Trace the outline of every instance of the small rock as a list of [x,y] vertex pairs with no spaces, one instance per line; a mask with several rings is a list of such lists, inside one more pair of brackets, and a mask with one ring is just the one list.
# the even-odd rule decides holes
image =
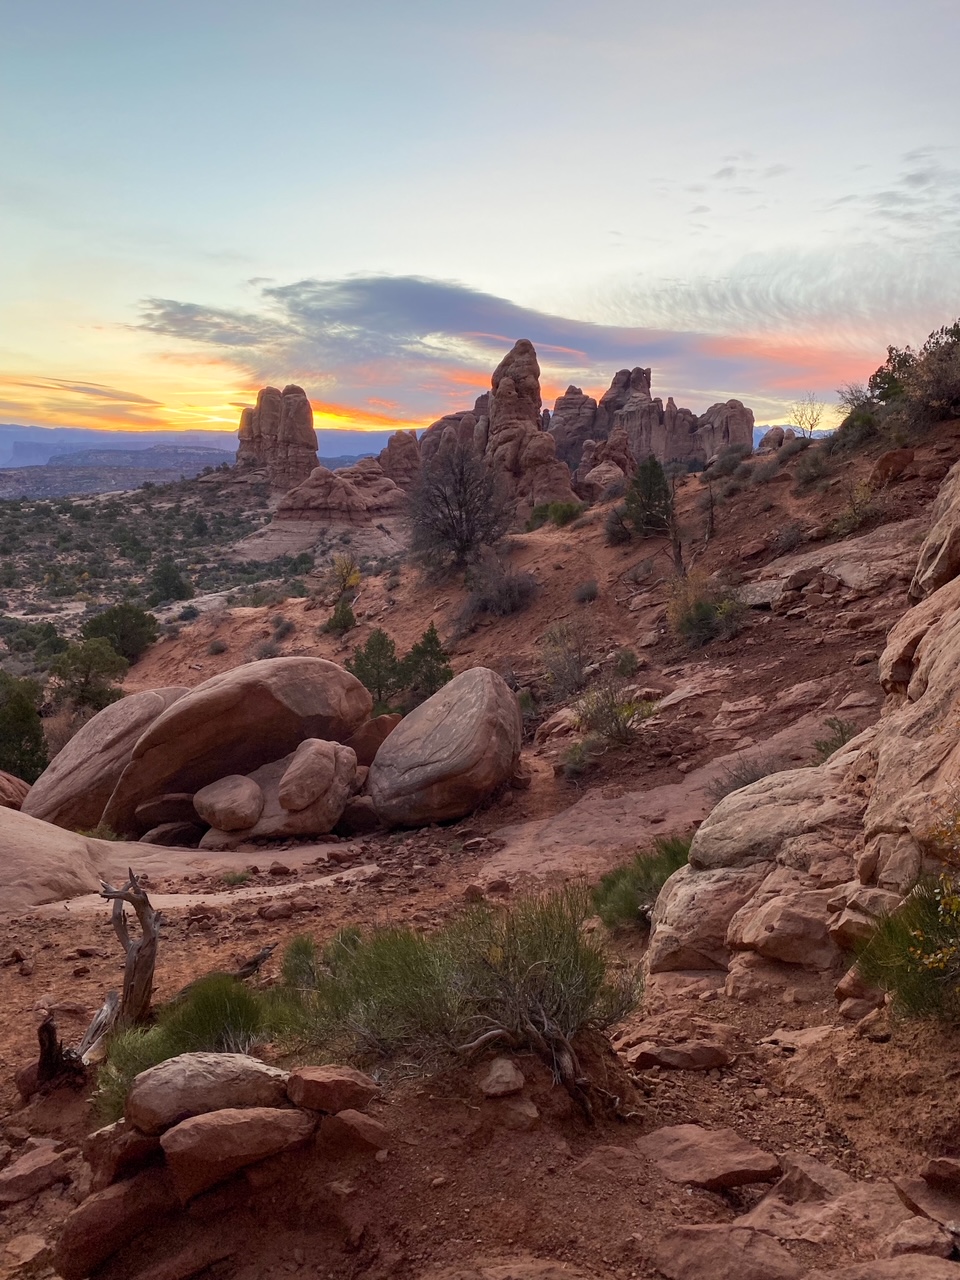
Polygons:
[[53,1252],[51,1247],[43,1237],[30,1233],[15,1236],[6,1243],[5,1250],[12,1264],[17,1267],[17,1275],[28,1276],[48,1266],[52,1260]]
[[654,1160],[669,1180],[716,1191],[753,1183],[774,1181],[780,1175],[780,1163],[776,1157],[754,1146],[729,1129],[709,1130],[693,1124],[662,1127],[637,1140],[636,1147],[645,1155]]
[[626,1058],[629,1064],[639,1070],[655,1066],[678,1070],[707,1070],[727,1066],[731,1060],[729,1053],[718,1043],[705,1041],[692,1041],[679,1045],[664,1045],[644,1042],[628,1052]]
[[484,893],[482,887],[477,884],[473,883],[466,886],[463,892],[463,899],[468,903],[476,903],[484,900]]
[[61,1157],[50,1144],[41,1146],[27,1152],[0,1173],[0,1206],[17,1203],[39,1193],[52,1185],[69,1180],[69,1172]]
[[523,1089],[525,1082],[524,1076],[512,1059],[505,1057],[498,1057],[491,1062],[480,1084],[481,1091],[487,1098],[498,1098],[518,1093]]
[[502,1127],[521,1132],[529,1132],[540,1123],[540,1113],[537,1107],[530,1099],[514,1096],[497,1103],[492,1113],[497,1124]]
[[953,1250],[953,1237],[945,1228],[927,1218],[921,1217],[912,1217],[900,1224],[882,1240],[878,1256],[882,1258],[893,1258],[911,1254],[918,1254],[944,1258],[950,1257]]
[[291,868],[278,861],[274,861],[268,869],[268,874],[274,876],[287,876],[293,874]]
[[295,912],[294,905],[290,899],[277,902],[269,903],[259,908],[257,913],[260,918],[268,921],[272,921],[292,918]]
[[332,1150],[379,1151],[385,1150],[389,1144],[389,1135],[385,1126],[371,1117],[352,1109],[347,1109],[335,1115],[324,1116],[321,1121],[319,1139],[321,1145]]
[[879,661],[879,654],[876,650],[870,649],[856,651],[853,661],[853,665],[857,666],[866,665]]
[[364,1073],[346,1066],[302,1067],[292,1072],[287,1082],[287,1094],[291,1102],[298,1107],[334,1114],[347,1110],[361,1110],[380,1090],[376,1082]]
[[179,1055],[141,1073],[135,1079],[126,1100],[125,1115],[126,1122],[146,1134],[157,1134],[189,1117],[224,1108],[253,1107],[282,1107],[286,1101],[286,1073],[243,1054],[197,1052]]

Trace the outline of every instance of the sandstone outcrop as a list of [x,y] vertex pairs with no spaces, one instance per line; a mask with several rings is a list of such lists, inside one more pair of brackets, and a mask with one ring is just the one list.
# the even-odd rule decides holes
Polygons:
[[368,524],[384,516],[397,514],[403,509],[405,498],[404,490],[385,474],[377,460],[366,457],[350,468],[332,471],[322,466],[315,467],[306,479],[284,494],[277,506],[276,520],[313,521],[326,525],[357,526]]
[[706,461],[726,448],[739,445],[752,452],[753,441],[754,413],[738,400],[732,399],[726,402],[714,404],[697,420],[697,435]]
[[908,591],[912,601],[921,600],[956,577],[960,571],[960,463],[955,463],[943,481],[932,509],[931,528],[921,548],[913,580]]
[[256,405],[244,408],[240,419],[237,464],[239,469],[265,468],[272,489],[285,491],[301,483],[318,464],[316,435],[313,425],[313,413],[308,397],[301,387],[291,384],[281,391],[273,387],[262,388],[258,394]]
[[838,971],[850,965],[851,952],[881,914],[889,912],[922,872],[938,872],[936,826],[956,813],[955,779],[960,771],[960,576],[949,579],[951,557],[945,550],[954,528],[960,526],[960,499],[955,468],[940,491],[934,528],[921,550],[916,583],[943,582],[894,625],[880,661],[880,681],[891,696],[884,716],[818,767],[775,773],[724,798],[693,837],[689,865],[669,879],[656,905],[647,962],[650,973],[684,969],[730,968],[733,981],[756,965],[789,966]]
[[137,806],[169,792],[194,792],[228,775],[249,773],[294,751],[307,737],[336,742],[348,738],[368,717],[373,704],[369,693],[356,678],[332,662],[312,657],[289,657],[250,663],[208,680],[177,700],[142,734],[102,816],[115,831],[124,834],[137,831]]
[[549,429],[555,440],[557,457],[574,472],[580,466],[585,443],[594,436],[598,405],[595,398],[586,394],[578,387],[570,385],[562,396],[557,398],[550,421]]
[[409,714],[382,744],[371,766],[366,788],[381,819],[389,825],[414,825],[464,816],[513,775],[520,754],[522,725],[516,697],[499,675],[480,666],[464,672]]
[[534,346],[527,340],[521,338],[494,371],[489,402],[489,428],[484,457],[492,469],[502,480],[508,493],[517,499],[519,518],[524,518],[535,506],[552,502],[577,502],[572,488],[569,468],[557,458],[554,437],[542,429],[539,367]]
[[200,842],[201,848],[220,849],[231,847],[244,840],[269,837],[280,838],[290,835],[319,835],[329,833],[339,820],[349,799],[357,788],[357,759],[351,748],[337,743],[315,739],[305,739],[290,755],[261,767],[244,780],[261,799],[260,811],[255,821],[244,827],[213,822]]
[[30,784],[5,771],[0,771],[0,807],[20,810],[30,790]]
[[384,475],[401,489],[407,491],[412,487],[418,476],[420,467],[420,446],[415,430],[396,431],[389,439],[386,446],[380,453],[377,460]]
[[89,720],[67,743],[32,787],[22,809],[32,816],[65,828],[93,830],[99,824],[105,807],[123,771],[130,761],[137,742],[149,726],[188,691],[185,687],[169,687],[129,695],[109,705]]
[[445,437],[473,447],[479,456],[483,456],[487,447],[489,427],[489,393],[484,393],[475,400],[474,408],[445,415],[431,424],[422,435],[419,442],[421,463],[426,464],[432,460]]
[[10,808],[0,807],[0,893],[5,909],[13,910],[99,891],[99,876],[113,859],[135,858],[138,851],[136,844],[127,846],[79,835]]

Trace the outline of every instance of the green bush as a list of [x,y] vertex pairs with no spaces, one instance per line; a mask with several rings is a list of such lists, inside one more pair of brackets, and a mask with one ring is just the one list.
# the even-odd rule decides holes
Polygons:
[[563,527],[575,520],[583,511],[583,505],[578,503],[557,501],[549,503],[538,504],[533,510],[526,524],[526,528],[528,532],[536,530],[549,521],[558,527]]
[[247,1052],[264,1036],[267,1023],[267,1010],[263,1000],[237,980],[226,975],[212,974],[196,982],[178,999],[160,1009],[155,1026],[147,1028],[130,1028],[119,1031],[110,1038],[105,1061],[98,1076],[95,1106],[105,1124],[120,1118],[126,1096],[136,1075],[150,1067],[185,1052]]
[[674,582],[668,606],[668,620],[673,634],[686,641],[693,647],[699,648],[717,639],[729,639],[736,635],[742,626],[746,611],[733,590],[700,575],[691,574]]
[[152,590],[148,598],[148,604],[157,605],[165,601],[186,600],[192,598],[194,591],[193,587],[181,574],[172,559],[168,557],[161,560],[153,572],[150,579]]
[[39,710],[42,697],[40,686],[32,680],[15,678],[0,670],[0,769],[32,784],[47,767],[47,752]]
[[632,540],[632,531],[627,521],[626,507],[622,504],[610,509],[606,516],[604,526],[605,538],[607,545],[614,546],[625,545]]
[[623,519],[639,537],[645,537],[665,535],[669,532],[673,521],[674,507],[672,491],[663,467],[657,458],[651,454],[638,467],[627,490],[623,507]]
[[610,929],[649,925],[651,912],[661,889],[668,878],[687,863],[692,837],[669,836],[655,838],[652,849],[639,851],[631,861],[616,868],[604,876],[593,892],[593,905],[602,922]]
[[220,655],[227,652],[228,645],[221,639],[212,639],[207,648],[207,655],[214,656]]
[[405,686],[405,675],[401,662],[397,656],[394,642],[384,630],[377,628],[372,632],[365,645],[355,648],[352,658],[348,658],[344,665],[365,687],[374,698],[374,715],[387,711]]
[[827,737],[815,741],[814,746],[817,764],[823,764],[843,746],[860,732],[854,723],[835,717],[828,717],[825,721],[825,726],[832,731]]
[[341,637],[356,626],[356,620],[350,603],[346,598],[342,598],[337,603],[329,619],[324,625],[323,630]]
[[827,452],[822,446],[811,448],[799,460],[794,470],[797,492],[803,492],[831,475],[832,469]]
[[[107,609],[87,621],[81,631],[82,637],[87,640],[101,638],[107,640],[116,652],[130,663],[135,663],[149,645],[155,641],[159,633],[157,620],[144,610],[128,602],[123,602]],[[195,608],[192,616],[197,617]]]
[[609,742],[624,744],[630,741],[633,735],[634,720],[644,718],[653,712],[655,704],[638,702],[625,698],[623,685],[618,678],[606,678],[589,690],[581,700],[578,706],[580,725]]
[[409,690],[414,702],[419,703],[429,698],[453,678],[453,671],[447,662],[447,655],[444,650],[434,623],[431,623],[421,637],[404,657],[401,666],[404,687]]
[[112,680],[122,678],[130,667],[128,661],[119,655],[107,639],[101,637],[86,640],[79,644],[71,645],[51,664],[51,674],[55,682],[55,695],[57,702],[68,701],[77,709],[88,707],[94,711],[99,711],[122,696],[122,690],[112,684]]
[[890,993],[893,1011],[908,1017],[930,1017],[954,1023],[960,1020],[960,895],[955,879],[945,874],[938,878],[921,880],[894,913],[881,917],[871,937],[858,950],[857,966],[860,976],[867,984]]
[[561,889],[499,908],[483,904],[427,936],[406,927],[379,928],[361,936],[356,930],[344,931],[320,955],[302,939],[295,939],[284,961],[285,984],[276,997],[290,1035],[336,1059],[398,1058],[422,1064],[439,1062],[486,1036],[546,1057],[559,1076],[567,1077],[563,1059],[572,1038],[587,1025],[607,1025],[624,1014],[635,1000],[634,982],[608,976],[604,950],[584,932],[591,899],[583,889]]
[[640,666],[640,661],[634,650],[624,647],[618,651],[615,664],[615,671],[618,676],[628,679],[636,674]]

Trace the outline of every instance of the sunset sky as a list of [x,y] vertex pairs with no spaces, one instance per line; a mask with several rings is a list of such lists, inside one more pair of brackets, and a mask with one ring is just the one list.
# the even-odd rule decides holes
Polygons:
[[727,0],[591,0],[270,0],[85,0],[0,1],[0,422],[116,428],[235,428],[239,410],[264,382],[304,384],[322,427],[379,430],[422,425],[475,399],[504,352],[521,336],[538,346],[546,404],[572,382],[599,393],[618,367],[653,365],[654,392],[699,411],[733,395],[753,406],[759,422],[786,421],[790,402],[810,389],[832,402],[840,383],[863,379],[883,360],[887,343],[915,343],[960,314],[960,4],[955,0]]

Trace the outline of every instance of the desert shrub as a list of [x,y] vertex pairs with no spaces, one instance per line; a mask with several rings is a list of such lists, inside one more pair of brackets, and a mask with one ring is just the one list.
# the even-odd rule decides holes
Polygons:
[[46,744],[39,712],[41,689],[37,683],[28,679],[17,679],[0,670],[0,769],[32,784],[46,768],[48,761]]
[[260,642],[254,647],[253,652],[254,658],[258,660],[271,659],[278,657],[280,653],[278,646],[273,640],[269,639]]
[[812,442],[808,437],[796,436],[794,438],[786,440],[778,451],[776,456],[778,463],[781,467],[785,465],[794,457],[808,449]]
[[828,451],[818,446],[809,449],[798,461],[794,470],[797,491],[802,492],[827,478],[832,472]]
[[403,685],[409,692],[412,701],[417,704],[430,697],[453,678],[453,671],[449,664],[435,625],[431,623],[418,642],[413,645],[402,661],[401,665]]
[[804,542],[804,532],[801,526],[795,521],[791,521],[778,530],[771,544],[771,548],[777,556],[793,550]]
[[565,751],[561,763],[561,770],[565,778],[569,781],[575,781],[585,773],[594,762],[592,755],[584,741],[577,741],[569,745]]
[[194,594],[194,588],[182,575],[171,558],[164,558],[157,565],[150,577],[151,591],[147,602],[152,605],[157,605],[165,601],[190,599]]
[[828,717],[825,721],[825,727],[831,731],[829,735],[815,741],[814,745],[816,762],[820,764],[824,763],[843,746],[860,732],[854,723],[835,717]]
[[717,803],[726,796],[763,778],[786,769],[790,766],[779,757],[773,756],[769,757],[749,756],[738,754],[732,763],[722,765],[719,773],[706,789],[709,796]]
[[372,632],[365,645],[355,648],[352,658],[347,659],[344,665],[367,688],[374,700],[373,714],[378,715],[388,711],[393,701],[406,685],[406,674],[396,652],[395,643],[384,630],[377,628]]
[[136,1075],[150,1067],[185,1052],[247,1052],[263,1037],[266,1020],[264,1002],[251,990],[227,975],[212,974],[196,982],[178,999],[160,1009],[154,1026],[147,1028],[128,1028],[113,1035],[108,1043],[105,1061],[99,1072],[95,1100],[97,1111],[106,1124],[120,1118],[127,1093]]
[[178,613],[177,617],[179,622],[187,622],[196,620],[201,615],[199,610],[196,606],[188,605]]
[[122,842],[123,838],[107,823],[100,821],[93,828],[78,829],[76,833],[84,836],[111,842]]
[[69,646],[52,664],[51,669],[54,685],[54,696],[57,703],[68,702],[76,709],[87,707],[94,711],[99,711],[122,696],[122,691],[110,682],[123,677],[129,668],[127,660],[119,655],[107,639],[99,637]]
[[573,598],[576,603],[589,603],[595,601],[599,594],[599,589],[597,581],[594,578],[581,583],[576,586],[573,593]]
[[549,521],[558,527],[563,527],[576,519],[583,511],[583,505],[579,503],[555,501],[550,503],[538,504],[533,510],[526,526],[527,531],[533,531],[541,527]]
[[752,454],[752,446],[744,444],[729,445],[720,451],[716,460],[706,471],[700,474],[703,481],[733,476],[740,466],[743,460]]
[[779,459],[775,457],[759,463],[752,468],[750,479],[751,484],[758,485],[767,483],[775,477],[780,471]]
[[578,692],[584,688],[587,678],[586,670],[589,660],[590,632],[588,626],[577,623],[560,623],[547,631],[543,637],[542,656],[546,675],[555,694],[565,696]]
[[955,878],[943,873],[940,877],[922,879],[894,913],[880,918],[873,933],[858,950],[857,969],[865,982],[889,993],[894,1011],[906,1017],[930,1017],[954,1023],[960,1020],[960,893]]
[[294,633],[296,629],[296,625],[292,620],[280,617],[274,619],[274,629],[272,637],[273,641],[280,642]]
[[333,1059],[401,1058],[424,1065],[452,1058],[457,1050],[487,1037],[546,1057],[560,1078],[569,1074],[564,1058],[576,1033],[591,1025],[607,1026],[630,1008],[636,997],[634,981],[610,977],[603,949],[583,929],[590,909],[590,896],[580,889],[561,889],[499,908],[483,904],[427,936],[406,927],[379,928],[363,935],[352,929],[336,936],[320,955],[298,938],[284,963],[285,987],[278,999],[289,1003],[283,1018],[302,1042],[318,1045]]
[[608,545],[614,546],[628,544],[632,539],[633,534],[630,526],[627,522],[627,514],[625,506],[619,505],[610,509],[605,517],[604,528],[605,540]]
[[692,574],[684,578],[675,579],[666,611],[672,633],[698,649],[717,639],[731,639],[741,628],[746,611],[733,590],[700,575]]
[[356,620],[350,602],[345,598],[341,598],[336,605],[330,617],[323,627],[324,631],[335,635],[342,636],[351,630],[356,626]]
[[330,571],[331,585],[339,597],[359,586],[361,579],[360,567],[352,554],[345,553],[333,555]]
[[655,838],[652,848],[639,851],[631,861],[616,868],[604,875],[593,891],[593,903],[597,914],[605,925],[611,929],[649,925],[651,911],[662,888],[668,877],[687,863],[692,837],[669,836]]
[[29,624],[13,618],[0,618],[0,633],[11,653],[19,655],[29,655],[34,665],[40,668],[47,667],[56,655],[66,650],[69,642],[60,635],[55,626],[49,622]]
[[474,629],[481,614],[503,617],[525,610],[536,597],[539,591],[539,584],[533,575],[525,571],[506,571],[499,564],[489,566],[474,575],[471,580],[472,589],[458,615],[457,623],[460,631],[466,633]]
[[638,702],[626,698],[623,685],[618,678],[606,678],[590,689],[579,702],[577,710],[581,727],[599,735],[603,740],[622,744],[630,741],[635,720],[650,715],[655,704]]
[[614,670],[618,676],[628,679],[636,674],[640,666],[640,661],[634,650],[624,647],[619,650],[616,657]]
[[212,639],[207,648],[207,655],[214,656],[220,655],[227,652],[228,645],[221,639]]
[[[130,663],[135,663],[149,645],[155,641],[159,633],[158,620],[144,610],[128,602],[122,602],[107,609],[88,620],[81,629],[81,635],[85,640],[102,638],[108,641],[115,651]],[[193,616],[197,617],[197,610],[193,609]]]
[[221,877],[223,883],[230,887],[236,887],[244,884],[250,880],[251,872],[244,870],[238,871],[225,871]]
[[651,454],[639,465],[630,482],[623,505],[624,520],[638,536],[644,537],[665,535],[669,532],[673,521],[674,507],[672,490],[661,463]]
[[866,481],[849,485],[847,492],[847,504],[831,524],[831,531],[840,536],[846,536],[867,524],[882,518],[884,507],[883,496],[875,493]]
[[851,410],[836,429],[824,442],[824,447],[828,453],[852,452],[865,447],[881,437],[881,421],[875,409],[862,405]]

